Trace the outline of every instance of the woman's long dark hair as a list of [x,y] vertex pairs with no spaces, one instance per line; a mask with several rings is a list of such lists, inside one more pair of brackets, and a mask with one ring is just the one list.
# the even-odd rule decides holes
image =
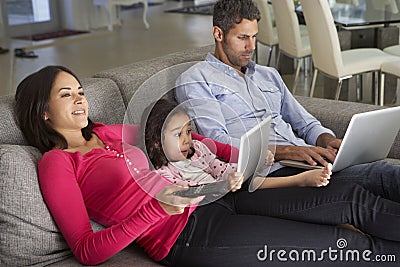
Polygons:
[[166,166],[169,162],[165,154],[162,146],[163,138],[163,127],[168,124],[169,120],[172,116],[176,114],[181,113],[187,114],[186,110],[182,107],[171,101],[164,99],[160,99],[151,105],[147,107],[143,115],[141,124],[144,131],[144,137],[145,147],[149,158],[155,169],[158,169],[163,166]]
[[[62,149],[66,149],[68,146],[66,139],[59,133],[49,126],[44,119],[44,114],[48,111],[51,91],[55,80],[57,76],[60,72],[66,72],[75,77],[80,85],[81,83],[77,76],[72,71],[65,67],[61,66],[47,66],[28,76],[18,85],[15,96],[15,110],[16,118],[20,128],[29,144],[38,148],[43,154],[55,147]],[[88,121],[88,125],[82,129],[82,136],[89,141],[92,135],[93,124],[89,118]]]

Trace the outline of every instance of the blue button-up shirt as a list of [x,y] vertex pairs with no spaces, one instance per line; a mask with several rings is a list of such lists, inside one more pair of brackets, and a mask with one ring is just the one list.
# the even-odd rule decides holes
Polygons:
[[276,69],[255,64],[252,60],[246,67],[245,74],[240,73],[235,69],[223,63],[209,53],[204,61],[197,63],[186,71],[177,79],[175,92],[177,101],[184,104],[189,114],[195,121],[199,133],[218,141],[230,144],[239,148],[240,138],[243,134],[269,115],[272,115],[269,144],[276,145],[288,145],[299,146],[316,145],[317,138],[323,133],[328,133],[334,135],[332,131],[322,126],[320,122],[301,106],[287,88]]

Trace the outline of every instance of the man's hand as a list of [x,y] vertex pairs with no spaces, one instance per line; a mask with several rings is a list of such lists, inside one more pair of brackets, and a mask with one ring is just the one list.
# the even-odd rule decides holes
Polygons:
[[341,144],[342,140],[337,138],[336,138],[330,134],[326,133],[324,133],[319,136],[316,143],[318,147],[319,146],[325,148],[336,150],[336,153],[339,148]]
[[300,161],[304,161],[310,164],[310,165],[315,166],[319,163],[324,166],[331,162],[333,162],[336,156],[336,149],[327,148],[310,146],[276,146],[275,157],[276,161],[287,159]]
[[337,151],[341,145],[342,141],[342,139],[338,139],[336,138],[329,141],[331,142],[328,143],[326,148],[336,150],[336,154],[337,152]]

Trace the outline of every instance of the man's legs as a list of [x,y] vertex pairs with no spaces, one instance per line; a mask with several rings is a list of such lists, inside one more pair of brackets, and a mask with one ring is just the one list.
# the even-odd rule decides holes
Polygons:
[[[169,254],[163,263],[169,266],[202,266],[298,266],[356,266],[396,266],[400,259],[400,243],[367,236],[354,231],[333,226],[299,222],[265,216],[238,214],[229,207],[229,201],[224,203],[220,201],[198,208],[190,218],[188,224]],[[383,265],[376,264],[375,259],[381,255],[385,255],[389,260]]]
[[384,198],[392,200],[400,203],[400,165],[393,164],[383,161],[380,161],[371,163],[356,165],[345,169],[339,172],[334,173],[331,179],[338,180],[345,182],[353,182],[358,184],[362,186],[371,192]]
[[327,187],[301,187],[287,188],[265,189],[258,190],[252,193],[244,192],[240,192],[227,195],[224,199],[229,205],[234,207],[235,213],[244,214],[276,217],[278,218],[311,223],[331,225],[350,224],[373,236],[400,242],[400,231],[397,229],[400,224],[400,204],[373,194],[361,186],[352,182],[332,181]]

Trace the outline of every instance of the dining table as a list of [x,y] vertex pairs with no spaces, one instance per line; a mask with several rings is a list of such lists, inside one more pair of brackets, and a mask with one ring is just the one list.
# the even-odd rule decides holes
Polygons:
[[[332,14],[338,33],[341,44],[342,50],[347,49],[356,48],[373,47],[381,49],[399,43],[399,28],[397,24],[400,23],[400,0],[326,0],[329,1]],[[304,17],[302,13],[301,4],[296,7],[296,12],[298,16],[300,23],[305,23]]]
[[[337,29],[340,45],[342,50],[357,48],[376,48],[383,49],[390,46],[399,44],[399,30],[398,23],[400,23],[400,0],[328,0],[333,18]],[[385,96],[386,102],[391,102],[396,96],[397,79],[393,77],[387,77],[385,88]],[[330,78],[325,78],[323,94],[323,98],[333,98],[336,86],[336,82],[332,82]],[[300,23],[306,24],[302,11],[301,4],[295,7]],[[348,85],[344,83],[342,90],[342,95],[348,95]],[[356,95],[357,101],[362,101],[362,95]],[[375,92],[371,92],[371,96],[373,100]],[[372,84],[378,82],[373,79]]]

